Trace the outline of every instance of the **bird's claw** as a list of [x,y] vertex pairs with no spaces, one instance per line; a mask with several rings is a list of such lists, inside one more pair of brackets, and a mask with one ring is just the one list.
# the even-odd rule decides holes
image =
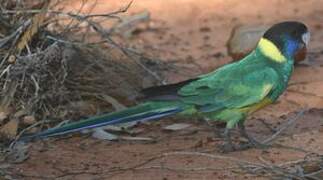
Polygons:
[[226,153],[233,152],[237,150],[235,146],[232,144],[225,142],[224,144],[220,146],[220,150],[222,153]]
[[239,145],[235,145],[231,143],[226,142],[222,145],[220,147],[220,151],[223,153],[227,153],[237,151],[241,151],[246,150],[252,148],[262,149],[266,149],[270,147],[270,145],[268,144],[263,143],[256,141],[251,141],[247,142],[241,143]]

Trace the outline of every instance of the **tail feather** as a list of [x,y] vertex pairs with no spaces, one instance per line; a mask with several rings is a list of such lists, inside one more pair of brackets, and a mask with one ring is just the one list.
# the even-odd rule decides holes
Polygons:
[[177,106],[167,107],[153,107],[148,103],[136,106],[122,111],[98,116],[65,125],[61,127],[54,128],[50,129],[44,131],[33,135],[22,137],[21,140],[24,141],[31,140],[37,138],[42,138],[60,135],[80,131],[86,129],[95,128],[108,125],[112,125],[131,122],[142,121],[147,121],[157,119],[175,114],[182,111],[183,109]]

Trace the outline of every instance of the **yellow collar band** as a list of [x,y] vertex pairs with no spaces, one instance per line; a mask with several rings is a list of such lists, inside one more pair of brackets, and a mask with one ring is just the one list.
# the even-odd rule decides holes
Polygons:
[[277,47],[276,45],[269,40],[265,38],[261,38],[258,44],[258,46],[261,52],[270,59],[276,62],[281,63],[286,62],[287,59],[285,57]]

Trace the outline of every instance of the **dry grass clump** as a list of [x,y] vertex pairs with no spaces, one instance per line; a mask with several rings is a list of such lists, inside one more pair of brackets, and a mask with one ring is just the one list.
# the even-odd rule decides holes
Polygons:
[[[100,108],[104,111],[113,106],[117,107],[119,103],[127,103],[127,97],[136,95],[141,87],[161,81],[160,76],[154,70],[168,66],[156,60],[152,60],[132,49],[127,48],[122,38],[116,38],[118,42],[114,40],[116,29],[121,23],[126,24],[118,14],[124,13],[130,7],[131,2],[125,7],[119,10],[105,14],[82,14],[82,6],[78,13],[72,13],[64,9],[64,1],[57,0],[53,1],[42,0],[36,1],[20,1],[16,0],[8,1],[2,0],[0,10],[0,111],[0,134],[12,140],[16,136],[19,130],[36,123],[43,124],[38,122],[45,120],[60,120],[77,118],[98,112]],[[100,25],[108,21],[111,27]],[[84,4],[89,3],[84,0]],[[98,38],[90,38],[94,36]]]

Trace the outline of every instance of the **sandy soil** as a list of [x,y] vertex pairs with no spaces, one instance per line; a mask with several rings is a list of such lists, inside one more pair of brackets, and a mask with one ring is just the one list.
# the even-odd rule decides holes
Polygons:
[[[167,82],[174,82],[196,76],[197,74],[206,73],[230,61],[226,51],[226,43],[232,28],[239,24],[270,24],[285,20],[297,20],[305,22],[310,28],[312,38],[306,63],[296,66],[295,71],[291,80],[291,85],[277,103],[262,110],[253,115],[247,122],[248,131],[254,136],[260,139],[270,136],[272,132],[260,120],[266,121],[272,128],[278,128],[303,108],[311,109],[300,117],[296,124],[289,128],[277,142],[284,145],[301,148],[312,152],[323,153],[323,109],[323,84],[322,80],[323,74],[323,52],[322,47],[323,33],[322,29],[323,15],[323,1],[317,0],[274,0],[270,1],[260,0],[206,0],[202,1],[188,0],[135,0],[127,13],[131,14],[145,10],[151,12],[152,28],[135,35],[130,40],[132,45],[143,52],[183,68],[183,72],[168,75]],[[121,141],[113,142],[98,140],[85,136],[74,135],[69,138],[32,143],[29,159],[22,163],[10,166],[11,176],[20,179],[120,179],[131,180],[158,179],[162,180],[177,179],[267,179],[240,172],[236,169],[229,169],[235,164],[227,159],[220,159],[213,157],[206,157],[196,152],[205,152],[217,156],[231,157],[251,162],[261,162],[261,159],[277,164],[302,158],[307,154],[296,150],[281,148],[272,148],[264,150],[252,149],[225,154],[221,153],[218,147],[223,143],[223,139],[215,137],[211,128],[201,121],[186,119],[168,119],[148,125],[141,125],[135,128],[139,132],[137,136],[155,138],[154,142]],[[98,0],[98,5],[93,11],[97,13],[110,11],[125,5],[129,1]],[[194,125],[183,131],[170,132],[163,131],[161,127],[175,122],[187,122]],[[163,154],[174,152],[195,152],[188,155],[178,154]],[[73,1],[70,6],[76,7],[79,2]]]

